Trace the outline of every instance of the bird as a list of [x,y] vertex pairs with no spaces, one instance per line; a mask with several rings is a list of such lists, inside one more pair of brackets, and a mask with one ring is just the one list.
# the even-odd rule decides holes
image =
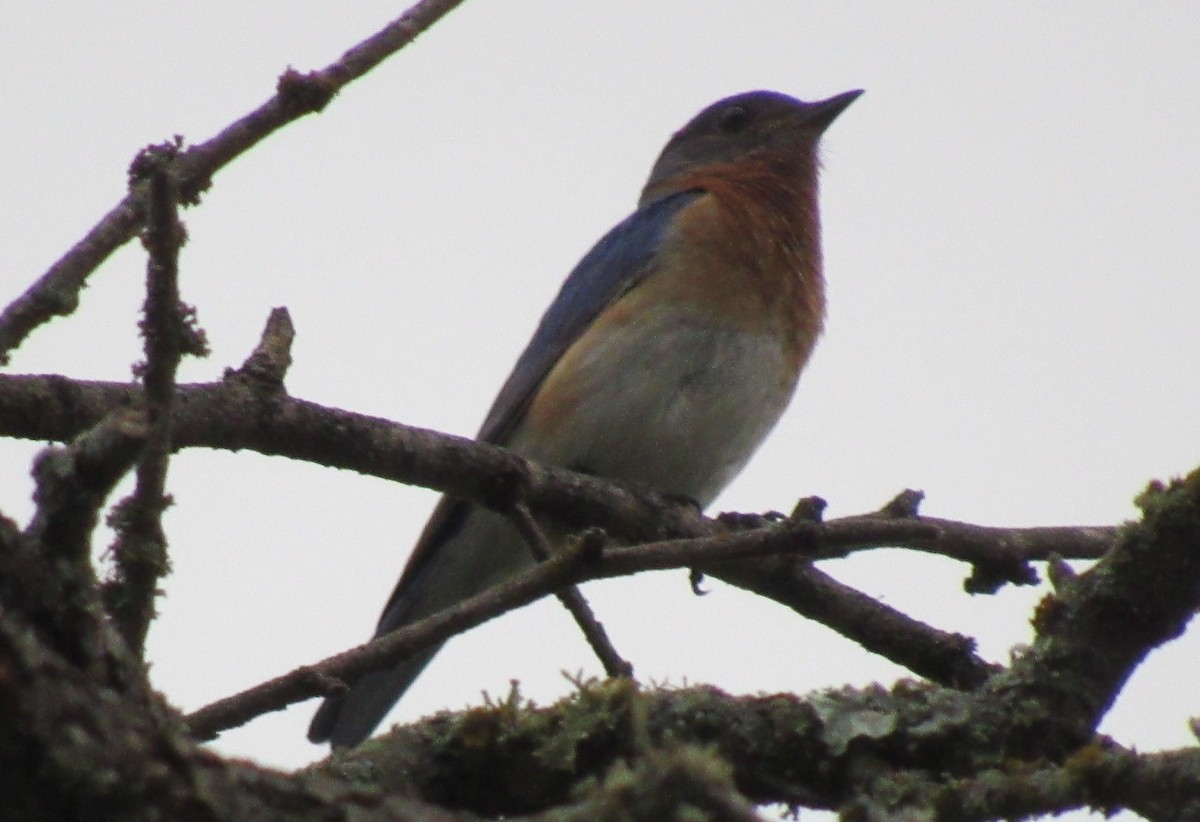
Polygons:
[[[812,103],[779,92],[758,90],[723,98],[703,109],[670,138],[653,165],[634,212],[603,236],[568,276],[498,394],[477,435],[478,441],[502,446],[533,461],[650,489],[706,507],[745,465],[786,408],[824,325],[825,305],[818,205],[818,142],[826,129],[863,91],[854,90]],[[376,638],[451,606],[531,566],[534,557],[504,515],[447,495],[438,502],[383,610],[375,631]],[[310,722],[309,740],[349,748],[367,739],[439,649],[438,645],[364,677],[326,698]]]

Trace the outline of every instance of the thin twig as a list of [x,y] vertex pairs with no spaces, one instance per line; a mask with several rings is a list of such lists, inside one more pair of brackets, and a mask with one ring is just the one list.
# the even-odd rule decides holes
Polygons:
[[256,348],[239,369],[235,373],[271,388],[281,388],[289,368],[292,363],[291,346],[295,336],[295,330],[288,310],[284,307],[277,307],[271,311]]
[[[421,0],[370,38],[348,50],[337,62],[306,75],[288,69],[279,79],[275,96],[207,141],[193,146],[181,155],[178,180],[182,201],[191,205],[211,183],[212,175],[263,139],[296,119],[323,109],[343,86],[362,76],[421,34],[464,0]],[[22,294],[0,312],[0,365],[7,363],[9,354],[36,328],[56,315],[68,315],[76,309],[81,291],[88,277],[118,248],[134,237],[146,218],[148,193],[144,185],[134,188],[75,245]]]
[[[633,677],[633,666],[619,654],[611,642],[603,626],[598,620],[577,586],[571,585],[556,592],[556,596],[576,621],[590,646],[601,662],[609,677]],[[536,561],[545,562],[553,553],[552,547],[524,501],[518,501],[512,508],[510,519],[528,546]]]

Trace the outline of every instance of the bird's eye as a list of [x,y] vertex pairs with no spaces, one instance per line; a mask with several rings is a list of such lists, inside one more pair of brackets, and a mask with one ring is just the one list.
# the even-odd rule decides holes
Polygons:
[[749,110],[743,106],[737,105],[733,105],[721,112],[718,126],[722,131],[729,132],[735,132],[739,131],[748,123],[751,118]]

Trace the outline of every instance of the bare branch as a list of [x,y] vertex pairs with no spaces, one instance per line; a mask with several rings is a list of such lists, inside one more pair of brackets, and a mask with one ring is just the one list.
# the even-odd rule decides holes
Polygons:
[[941,630],[913,618],[835,579],[810,564],[783,557],[767,557],[756,561],[723,566],[712,574],[731,584],[781,603],[801,615],[825,625],[843,636],[929,680],[950,687],[969,690],[981,686],[998,668],[975,654],[975,642],[971,637]]
[[577,544],[503,584],[495,586],[448,609],[318,663],[306,666],[200,709],[187,717],[190,733],[200,739],[212,739],[222,730],[238,726],[260,715],[315,696],[326,695],[346,681],[352,682],[366,673],[381,669],[422,649],[442,642],[452,636],[513,608],[524,606],[570,582],[576,569],[585,558],[584,548]]
[[[535,514],[549,513],[573,528],[597,525],[628,542],[723,533],[727,527],[698,513],[696,509],[569,471],[539,466],[491,445],[311,403],[276,392],[258,390],[234,373],[221,382],[179,386],[174,446],[253,450],[448,492],[503,512],[521,497]],[[875,536],[887,530],[883,523],[892,522],[892,536],[875,543],[842,544],[843,554],[882,546],[901,547],[947,555],[975,565],[1011,563],[1014,556],[1025,562],[1056,556],[1066,559],[1098,559],[1114,544],[1119,530],[1114,527],[991,528],[932,518],[889,518],[869,514],[876,522],[868,532]],[[134,397],[134,389],[123,383],[78,381],[56,376],[0,375],[0,435],[39,440],[66,440]]]
[[242,376],[271,387],[282,388],[284,380],[292,362],[291,353],[291,346],[295,336],[295,330],[289,313],[285,307],[277,307],[271,311],[258,344],[252,353],[237,372]]
[[964,589],[970,593],[994,593],[1003,583],[1036,584],[1039,578],[1030,563],[1054,558],[1099,559],[1113,546],[1117,530],[1110,526],[1047,526],[1032,528],[1005,528],[979,525],[921,516],[921,521],[933,527],[938,535],[935,541],[927,545],[913,545],[909,547],[957,559],[970,564],[973,569],[972,575],[964,582]]
[[[536,465],[495,447],[304,402],[281,393],[278,387],[241,379],[237,372],[219,384],[181,387],[175,444],[249,449],[297,458],[442,490],[502,511],[511,509],[514,500],[525,500],[532,510],[575,528],[598,525],[622,540],[634,543],[668,536],[701,537],[727,532],[727,525],[704,517],[693,509],[583,475]],[[815,569],[769,562],[703,569],[734,584],[772,598],[932,680],[957,687],[978,687],[992,669],[974,654],[970,638],[933,629],[835,581]],[[845,533],[858,521],[864,530],[835,545],[827,544],[816,558],[828,558],[880,546],[902,546],[936,553],[945,545],[950,555],[989,568],[1008,567],[1024,580],[1024,561],[1054,551],[1071,558],[1097,557],[1117,532],[1114,528],[990,529],[947,521],[889,514],[848,518]],[[0,430],[11,427],[37,437],[51,437],[129,396],[128,386],[100,383],[71,383],[60,378],[0,377]]]
[[874,527],[892,529],[894,523],[857,520],[848,522],[812,523],[784,523],[774,528],[706,538],[674,540],[627,547],[600,548],[591,540],[582,538],[541,564],[437,614],[317,663],[306,666],[201,709],[187,718],[193,733],[201,739],[292,703],[328,693],[330,683],[354,680],[371,671],[383,669],[420,650],[432,646],[507,611],[521,607],[571,584],[647,571],[727,564],[739,560],[784,553],[807,559],[840,552],[843,544],[857,540]]
[[[576,621],[589,644],[610,677],[624,676],[630,678],[633,674],[633,666],[620,655],[612,644],[603,626],[598,620],[577,586],[572,585],[556,592],[556,596]],[[513,509],[510,520],[530,548],[536,561],[545,562],[553,553],[553,549],[526,505],[519,501]],[[583,549],[597,554],[605,539],[602,532],[593,530],[584,532],[580,537]]]
[[[207,141],[191,147],[179,157],[178,186],[183,203],[194,204],[211,183],[212,175],[263,139],[302,116],[320,111],[343,86],[362,76],[417,37],[464,0],[421,0],[377,33],[344,53],[339,61],[304,76],[290,69],[280,77],[275,96]],[[74,311],[87,278],[112,252],[133,238],[147,217],[147,184],[137,185],[76,244],[0,314],[0,365],[7,363],[9,354],[38,326],[57,315],[68,315]]]

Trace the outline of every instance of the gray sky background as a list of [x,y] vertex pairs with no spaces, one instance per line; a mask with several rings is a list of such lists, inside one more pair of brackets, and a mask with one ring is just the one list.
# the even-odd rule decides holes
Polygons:
[[[671,132],[715,98],[769,87],[811,100],[856,87],[868,90],[827,133],[822,209],[830,302],[828,330],[783,422],[714,510],[786,510],[803,494],[826,496],[831,517],[873,509],[907,486],[926,490],[925,513],[993,525],[1111,524],[1136,515],[1130,500],[1146,484],[1200,464],[1200,276],[1200,5],[1188,2],[1035,4],[472,0],[397,57],[345,91],[324,111],[277,134],[219,174],[201,207],[184,214],[192,238],[182,257],[184,299],[197,305],[214,354],[184,366],[182,380],[214,380],[250,352],[271,306],[287,305],[299,330],[288,387],[294,396],[446,431],[471,435],[563,277],[597,238],[631,210],[653,159]],[[2,301],[21,291],[119,199],[135,150],[177,134],[198,143],[267,98],[283,68],[319,68],[396,15],[399,3],[5,4],[0,8],[0,91],[7,113],[0,151]],[[174,567],[150,642],[155,684],[185,711],[366,639],[434,499],[433,493],[248,453],[186,452],[172,463],[169,527]],[[587,594],[643,681],[710,682],[735,693],[893,681],[902,671],[779,607],[714,583],[711,596],[694,598],[682,572],[589,586]],[[560,671],[600,672],[560,606],[545,602],[491,623],[446,648],[392,715],[397,722],[506,691],[511,677],[542,703],[571,690]],[[975,635],[993,660],[1030,638],[1029,613],[1046,588],[973,598],[960,591],[965,569],[947,561],[893,550],[826,565],[838,577],[938,626]],[[8,370],[124,380],[141,353],[135,327],[145,261],[134,243],[97,272],[76,316],[37,332]],[[1194,631],[1148,660],[1105,722],[1104,730],[1145,750],[1189,744],[1200,646]],[[323,753],[302,739],[312,702],[225,735],[218,749],[293,767]],[[0,511],[23,520],[31,511],[27,465],[38,444],[0,442]]]

